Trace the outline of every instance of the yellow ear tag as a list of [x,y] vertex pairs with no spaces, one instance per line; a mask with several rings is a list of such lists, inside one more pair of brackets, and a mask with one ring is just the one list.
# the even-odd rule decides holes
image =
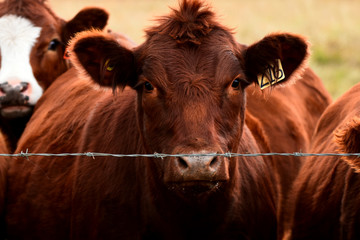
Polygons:
[[[285,73],[284,73],[280,59],[277,59],[275,64],[277,64],[277,67],[272,64],[269,64],[265,70],[266,71],[262,74],[259,74],[257,77],[258,82],[261,89],[262,90],[281,81],[285,79]],[[277,72],[276,70],[278,68]],[[270,79],[267,78],[270,77]]]
[[114,68],[114,66],[109,66],[109,60],[110,59],[106,60],[105,65],[107,71],[112,71]]

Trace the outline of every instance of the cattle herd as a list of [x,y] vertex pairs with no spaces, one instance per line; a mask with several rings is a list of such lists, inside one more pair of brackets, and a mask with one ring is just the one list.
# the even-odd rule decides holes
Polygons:
[[[117,154],[139,154],[139,156],[119,158],[111,155],[96,157],[70,155],[58,156],[0,157],[0,239],[176,239],[360,239],[360,158],[347,153],[360,153],[360,85],[355,86],[334,102],[318,76],[308,67],[309,45],[304,37],[291,33],[273,33],[248,46],[236,41],[230,29],[219,22],[213,10],[200,0],[180,0],[179,5],[146,30],[146,41],[137,45],[125,35],[105,29],[109,15],[105,10],[92,7],[83,9],[70,21],[63,20],[52,11],[44,0],[4,0],[0,5],[0,153],[17,153],[27,150],[32,153],[76,153],[95,152]],[[346,153],[341,156],[298,156],[258,155],[250,157],[242,155],[248,153],[292,153],[301,151],[315,153]],[[166,157],[146,157],[154,153],[167,153]]]

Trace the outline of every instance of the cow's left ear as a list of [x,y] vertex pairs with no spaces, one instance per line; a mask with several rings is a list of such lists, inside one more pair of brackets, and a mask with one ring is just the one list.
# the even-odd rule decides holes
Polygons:
[[[335,142],[338,148],[337,150],[341,153],[360,153],[360,116],[355,116],[347,121],[336,129],[334,132]],[[356,172],[360,172],[360,159],[356,156],[347,156],[343,158],[350,166],[356,170]]]
[[[290,79],[296,79],[302,72],[306,63],[307,58],[309,54],[308,49],[308,43],[303,37],[291,34],[283,33],[285,34],[272,34],[267,36],[261,40],[251,45],[246,49],[244,58],[245,60],[245,70],[248,81],[258,83],[258,76],[265,76],[276,80],[277,77],[285,77],[280,81],[284,82]],[[271,74],[268,69],[273,69]]]
[[85,8],[83,9],[73,18],[70,21],[66,22],[63,28],[62,38],[63,42],[67,43],[69,39],[74,36],[77,32],[79,32],[92,29],[96,29],[103,30],[107,23],[109,16],[109,14],[104,10],[100,8],[92,7],[90,8]]
[[90,76],[95,82],[103,86],[114,87],[119,86],[123,88],[127,85],[133,86],[136,81],[136,72],[135,59],[132,51],[119,43],[112,35],[93,30],[91,31],[84,31],[78,34],[70,41],[68,51],[71,61],[81,75],[82,72]]

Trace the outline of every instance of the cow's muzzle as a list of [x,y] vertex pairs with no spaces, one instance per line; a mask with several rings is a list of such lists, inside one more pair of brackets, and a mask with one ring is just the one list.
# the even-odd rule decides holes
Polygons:
[[29,97],[23,93],[28,89],[28,83],[22,82],[16,85],[12,85],[7,83],[0,84],[0,112],[2,117],[8,118],[12,118],[23,117],[31,114],[33,107],[28,104]]
[[170,186],[170,189],[179,190],[184,193],[199,194],[206,192],[210,192],[217,189],[221,184],[221,183],[229,180],[229,160],[222,156],[217,156],[209,155],[211,156],[195,155],[196,154],[190,156],[174,157],[170,159],[165,168],[164,179],[166,183]]

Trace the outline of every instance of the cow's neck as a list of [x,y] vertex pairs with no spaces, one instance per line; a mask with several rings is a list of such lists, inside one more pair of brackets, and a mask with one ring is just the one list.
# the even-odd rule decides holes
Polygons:
[[0,127],[3,134],[6,139],[8,150],[9,148],[10,152],[14,152],[16,149],[18,141],[20,138],[25,128],[27,123],[32,115],[28,115],[23,117],[10,119],[8,118],[0,118]]
[[[137,163],[148,165],[141,167],[145,172],[139,171],[136,173],[142,175],[137,178],[145,180],[140,185],[142,196],[141,206],[143,217],[146,221],[145,239],[147,237],[170,239],[174,233],[179,235],[179,239],[197,239],[214,238],[213,234],[222,227],[224,223],[222,220],[236,212],[240,205],[235,202],[233,198],[238,192],[231,191],[230,188],[239,187],[238,185],[231,182],[225,184],[216,192],[211,194],[206,197],[201,196],[194,196],[186,197],[176,192],[171,186],[165,185],[160,172],[156,171],[160,167],[156,167],[153,161],[162,161],[162,159],[148,159],[144,158]],[[190,234],[200,234],[198,237]],[[232,220],[232,216],[226,219]]]
[[214,233],[221,228],[224,223],[221,219],[225,218],[224,216],[229,214],[234,211],[233,204],[228,197],[223,196],[226,191],[209,197],[206,201],[198,201],[194,197],[193,202],[185,200],[165,187],[158,192],[162,193],[159,197],[158,193],[147,194],[148,197],[153,196],[152,200],[148,198],[142,203],[145,203],[142,208],[145,219],[147,219],[147,226],[145,232],[145,236],[152,234],[166,239],[171,237],[171,234],[181,235],[178,239],[197,239],[196,237],[199,234],[198,239],[207,238],[212,238]]

